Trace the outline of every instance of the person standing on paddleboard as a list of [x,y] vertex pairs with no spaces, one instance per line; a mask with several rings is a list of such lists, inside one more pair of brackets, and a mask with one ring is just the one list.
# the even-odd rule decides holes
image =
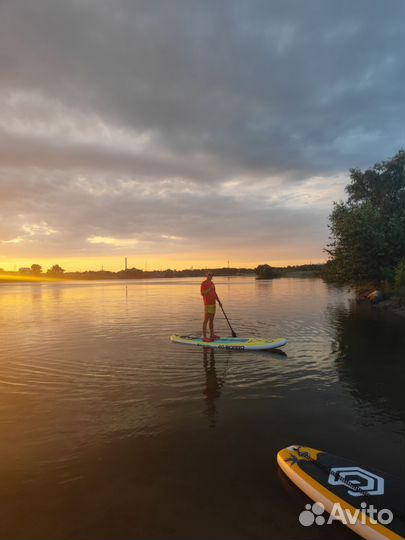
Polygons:
[[[214,320],[216,309],[216,304],[217,300],[220,305],[222,305],[216,293],[215,286],[213,282],[212,283],[213,273],[208,271],[206,275],[206,280],[201,283],[201,294],[203,298],[204,304],[204,311],[203,334],[203,341],[207,342],[211,342],[220,337],[214,334]],[[209,323],[210,337],[211,338],[207,338],[207,326]]]

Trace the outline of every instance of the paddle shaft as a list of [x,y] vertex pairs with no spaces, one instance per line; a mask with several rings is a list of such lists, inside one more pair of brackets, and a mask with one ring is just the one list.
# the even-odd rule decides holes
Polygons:
[[218,297],[217,297],[219,304],[226,320],[229,326],[232,333],[232,337],[237,337],[237,336],[232,327],[228,318]]

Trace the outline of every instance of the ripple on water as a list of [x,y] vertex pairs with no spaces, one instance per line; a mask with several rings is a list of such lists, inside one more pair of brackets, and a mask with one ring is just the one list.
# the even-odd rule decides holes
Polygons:
[[[318,403],[320,391],[330,390],[332,399],[342,407],[343,400],[349,400],[354,414],[356,410],[385,409],[385,419],[391,416],[390,402],[379,396],[366,398],[356,370],[346,363],[343,369],[337,360],[346,329],[345,320],[350,296],[348,292],[328,289],[320,280],[277,280],[269,284],[258,284],[251,280],[238,279],[233,281],[218,280],[217,288],[238,336],[288,337],[285,357],[271,352],[250,352],[208,351],[169,343],[171,333],[200,334],[202,308],[198,290],[199,280],[132,283],[54,285],[50,287],[6,287],[0,296],[0,423],[9,430],[10,440],[17,437],[12,427],[23,418],[26,431],[38,441],[60,443],[68,436],[77,444],[82,444],[81,438],[104,437],[110,433],[157,432],[200,412],[197,405],[200,401],[210,399],[227,403],[237,400],[283,400],[297,392],[304,393],[308,402]],[[219,310],[215,327],[222,336],[230,335],[229,329]]]

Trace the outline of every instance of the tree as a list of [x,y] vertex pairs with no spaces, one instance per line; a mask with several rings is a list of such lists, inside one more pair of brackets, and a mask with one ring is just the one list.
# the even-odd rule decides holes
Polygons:
[[357,205],[368,202],[381,211],[384,216],[390,216],[392,213],[403,212],[405,201],[404,178],[404,150],[400,150],[391,160],[375,164],[374,167],[363,172],[358,169],[350,169],[350,173],[351,183],[345,188],[349,195],[348,204]]
[[271,279],[275,277],[275,272],[273,268],[269,265],[267,264],[262,264],[264,265],[259,265],[255,268],[255,272],[257,277],[257,279]]
[[32,264],[31,267],[31,272],[32,274],[36,274],[38,275],[42,273],[42,266],[38,264]]
[[62,276],[65,271],[63,268],[61,268],[57,263],[55,266],[54,264],[51,268],[47,270],[47,274],[49,274],[55,276]]
[[374,167],[363,172],[358,169],[350,169],[351,183],[345,188],[349,196],[347,202],[335,203],[330,219],[331,243],[325,248],[330,257],[328,265],[328,275],[341,281],[352,282],[369,280],[378,281],[393,277],[394,269],[405,256],[405,193],[404,170],[404,151],[400,150],[390,161],[378,163]]
[[143,270],[138,269],[134,267],[129,269],[117,271],[117,276],[122,279],[133,279],[140,278],[144,277],[144,273]]

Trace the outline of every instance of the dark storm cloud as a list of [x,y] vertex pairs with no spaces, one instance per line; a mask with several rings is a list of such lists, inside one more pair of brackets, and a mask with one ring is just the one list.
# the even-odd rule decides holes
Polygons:
[[20,135],[8,134],[2,140],[0,131],[0,160],[4,166],[15,168],[36,167],[44,169],[85,170],[102,171],[109,170],[117,173],[133,171],[139,176],[147,177],[152,179],[156,178],[176,176],[208,180],[212,177],[208,160],[202,165],[200,159],[196,158],[193,162],[171,156],[170,158],[159,155],[150,155],[146,152],[141,154],[127,149],[105,147],[95,144],[63,143],[45,138],[35,138]]
[[[314,177],[322,178],[316,189],[327,190],[336,175],[341,175],[354,165],[364,167],[392,156],[403,142],[403,1],[347,0],[325,2],[320,0],[216,1],[92,1],[12,0],[0,4],[0,152],[4,201],[3,217],[8,233],[18,236],[18,228],[24,221],[45,222],[64,231],[73,247],[92,234],[115,236],[158,232],[182,236],[185,227],[189,238],[203,242],[201,230],[211,214],[221,235],[218,241],[231,242],[235,231],[245,239],[247,226],[282,236],[288,231],[305,230],[322,244],[318,228],[324,228],[328,204],[309,206],[291,204],[290,186],[301,186]],[[284,196],[284,202],[267,200],[266,194],[277,191]],[[233,179],[240,179],[234,190],[223,184]],[[9,216],[19,215],[12,233]],[[138,137],[145,136],[146,142],[137,147]],[[73,218],[61,208],[75,209]],[[147,190],[152,182],[159,196]],[[80,242],[73,230],[81,226]],[[235,196],[239,190],[245,194],[242,200]],[[56,234],[44,239],[56,242]],[[167,189],[169,179],[175,183]]]
[[[2,7],[3,60],[1,64],[4,87],[29,86],[44,94],[54,96],[83,110],[96,108],[106,117],[139,130],[152,130],[158,139],[177,153],[206,151],[235,170],[270,172],[290,167],[310,173],[344,169],[351,165],[354,155],[365,164],[374,159],[376,149],[391,153],[402,138],[402,2],[392,0],[388,3],[374,0],[330,2],[311,1],[223,2],[164,1],[144,2],[59,2],[35,0],[31,2],[11,2]],[[362,153],[338,143],[345,137],[355,135]]]

